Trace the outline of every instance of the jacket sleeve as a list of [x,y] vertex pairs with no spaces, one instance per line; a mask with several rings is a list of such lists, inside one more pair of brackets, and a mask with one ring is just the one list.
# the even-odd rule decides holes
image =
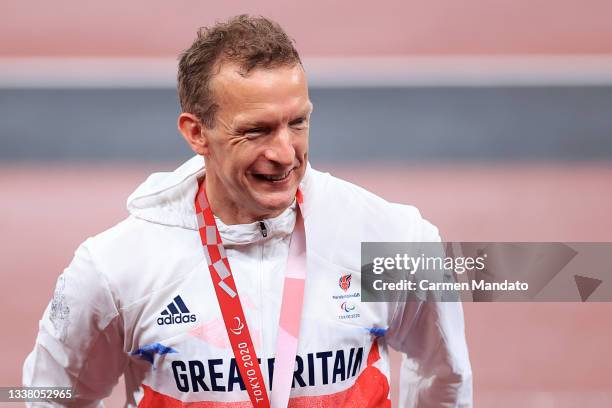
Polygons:
[[407,408],[417,407],[422,408],[436,407],[461,408],[472,407],[472,375],[464,333],[463,312],[460,302],[424,302],[410,301],[404,306],[402,315],[394,328],[390,328],[387,340],[390,346],[403,353],[400,374],[400,406]]
[[[385,337],[388,344],[395,349],[403,353],[400,374],[400,406],[407,408],[428,408],[432,407],[457,408],[472,407],[472,375],[465,335],[463,309],[460,301],[410,300],[398,303],[395,314]],[[441,241],[436,228],[424,220],[427,233],[423,234],[423,241]]]
[[[73,389],[74,399],[69,402],[58,403],[57,406],[100,407],[102,399],[110,394],[127,362],[127,357],[123,350],[122,322],[107,282],[97,270],[85,242],[76,252],[73,260],[58,279],[52,300],[47,307],[39,324],[39,330],[34,348],[26,359],[23,369],[23,386],[69,387]],[[35,402],[29,406],[39,406]]]

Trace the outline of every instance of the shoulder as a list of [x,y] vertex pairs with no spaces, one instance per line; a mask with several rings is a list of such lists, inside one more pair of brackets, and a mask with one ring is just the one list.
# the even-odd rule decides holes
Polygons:
[[201,253],[192,249],[198,245],[198,236],[191,230],[152,223],[133,216],[129,217],[112,227],[86,240],[81,247],[87,251],[97,272],[108,285],[117,303],[118,308],[124,307],[147,296],[152,292],[184,278],[202,260]]
[[[337,260],[341,255],[352,259],[358,256],[362,242],[424,242],[440,240],[438,228],[424,218],[415,206],[390,202],[375,194],[361,187],[342,179],[312,169],[309,180],[312,203],[309,214],[313,235],[326,239],[313,239],[317,252],[327,252],[326,257],[333,257],[338,263],[346,260]],[[316,245],[323,241],[323,245]]]

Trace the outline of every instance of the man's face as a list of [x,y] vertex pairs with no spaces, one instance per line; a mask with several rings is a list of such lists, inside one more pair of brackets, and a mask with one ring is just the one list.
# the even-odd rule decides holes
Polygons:
[[305,73],[300,65],[267,69],[256,68],[245,76],[241,75],[239,67],[232,64],[223,64],[219,73],[213,78],[212,87],[215,101],[219,107],[215,115],[215,125],[213,129],[203,129],[208,141],[208,149],[205,155],[207,186],[214,186],[215,193],[224,197],[215,197],[226,206],[234,207],[239,219],[260,219],[277,215],[291,204],[306,168],[308,145],[309,123],[312,105],[309,99]]

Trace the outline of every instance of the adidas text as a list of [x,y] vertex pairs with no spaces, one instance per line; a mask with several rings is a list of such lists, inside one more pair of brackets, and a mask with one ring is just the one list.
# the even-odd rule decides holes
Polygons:
[[196,322],[196,314],[177,314],[175,315],[169,315],[162,317],[157,318],[157,325],[179,324],[183,323]]

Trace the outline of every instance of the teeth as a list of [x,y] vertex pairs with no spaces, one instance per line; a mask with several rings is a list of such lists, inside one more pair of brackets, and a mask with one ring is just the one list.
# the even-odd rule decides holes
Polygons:
[[287,177],[289,173],[290,172],[286,172],[286,173],[279,175],[261,175],[266,179],[272,181],[278,181],[283,179]]

